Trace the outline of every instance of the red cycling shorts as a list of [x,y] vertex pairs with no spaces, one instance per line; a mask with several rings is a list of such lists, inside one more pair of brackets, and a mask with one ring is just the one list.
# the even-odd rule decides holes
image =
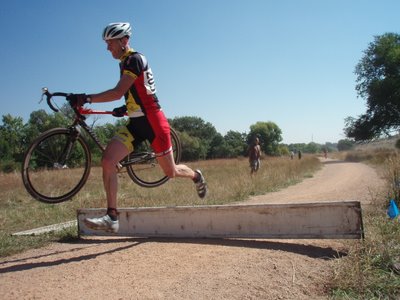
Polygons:
[[162,110],[140,117],[130,118],[127,125],[119,128],[113,138],[122,142],[127,147],[130,153],[134,150],[135,146],[146,140],[148,140],[157,156],[162,156],[167,154],[172,151],[172,147],[169,123]]

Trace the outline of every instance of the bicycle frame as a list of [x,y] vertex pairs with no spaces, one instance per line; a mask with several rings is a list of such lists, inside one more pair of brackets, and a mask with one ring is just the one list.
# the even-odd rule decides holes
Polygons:
[[[95,133],[86,123],[84,119],[85,117],[82,115],[90,115],[94,114],[98,115],[103,114],[107,115],[111,115],[114,113],[111,111],[95,110],[86,108],[84,107],[80,107],[79,106],[78,111],[81,117],[77,116],[77,121],[80,126],[87,132],[96,143],[99,148],[104,152],[105,148],[98,139]],[[149,153],[145,152],[143,153],[136,153],[135,152],[134,157],[130,157],[130,159],[126,161],[122,161],[119,163],[123,166],[126,166],[128,164],[137,162],[146,159],[150,159],[155,158],[155,154],[153,153]]]
[[[42,133],[36,137],[26,151],[23,161],[21,173],[23,182],[26,189],[35,199],[47,203],[59,203],[70,199],[78,193],[85,184],[89,177],[91,165],[91,154],[87,138],[82,135],[82,129],[93,139],[97,147],[104,153],[105,148],[93,130],[86,122],[86,115],[95,114],[114,114],[110,111],[94,110],[71,105],[68,93],[51,93],[44,87],[42,95],[47,97],[47,103],[54,112],[60,111],[50,102],[53,96],[65,97],[71,106],[75,114],[73,122],[65,128],[52,128]],[[118,171],[125,167],[130,178],[141,187],[150,188],[159,186],[166,182],[169,178],[158,164],[156,156],[151,147],[150,142],[146,141],[142,148],[137,149],[142,152],[131,153],[117,164]],[[171,142],[173,146],[174,163],[179,164],[181,157],[181,144],[177,134],[171,127]],[[68,181],[63,177],[68,175]]]
[[85,121],[85,117],[81,115],[77,115],[73,124],[69,127],[72,128],[80,134],[79,129],[78,131],[77,125],[78,125],[85,130],[88,134],[94,141],[96,144],[101,150],[103,152],[105,151],[105,147],[103,145],[99,140],[97,136],[90,126],[89,127]]
[[[85,115],[113,115],[113,111],[96,110],[83,107],[73,107],[71,106],[75,114],[75,118],[72,124],[67,127],[75,133],[76,133],[76,137],[81,134],[78,125],[85,130],[93,140],[98,147],[103,153],[105,151],[105,147],[99,140],[97,136],[90,126],[85,122],[86,118]],[[128,160],[122,160],[117,167],[120,169],[121,167],[125,167],[130,164],[138,162],[144,160],[156,158],[154,153],[142,152],[144,153],[135,153],[133,157],[130,156]],[[58,112],[59,110],[53,105],[51,101],[52,97],[57,96],[66,97],[70,94],[58,92],[51,94],[47,88],[43,88],[43,96],[46,95],[47,99],[47,103],[53,111]],[[67,151],[67,156],[69,151]]]
[[[90,126],[85,122],[86,118],[84,115],[99,114],[106,114],[111,115],[114,113],[111,111],[95,110],[82,107],[73,107],[71,106],[75,114],[75,118],[72,124],[67,127],[77,134],[77,136],[81,134],[78,125],[85,130],[102,152],[105,152],[105,147],[99,140],[97,136]],[[47,88],[42,88],[43,96],[47,97],[46,101],[49,106],[53,111],[58,112],[59,110],[55,107],[51,101],[52,97],[57,96],[68,97],[69,93],[64,93],[58,92],[51,94]]]

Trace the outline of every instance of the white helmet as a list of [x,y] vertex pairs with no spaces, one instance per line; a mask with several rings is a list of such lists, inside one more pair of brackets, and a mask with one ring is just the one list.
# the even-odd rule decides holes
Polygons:
[[132,29],[129,23],[126,23],[121,22],[117,23],[111,23],[104,29],[102,37],[103,37],[103,40],[118,39],[122,38],[126,36],[131,36],[132,32]]

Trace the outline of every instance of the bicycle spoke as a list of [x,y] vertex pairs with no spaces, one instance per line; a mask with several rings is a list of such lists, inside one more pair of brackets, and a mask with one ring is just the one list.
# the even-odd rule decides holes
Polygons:
[[28,152],[24,160],[23,179],[25,186],[32,196],[41,201],[54,203],[67,200],[73,196],[83,185],[86,180],[89,173],[90,163],[90,154],[82,139],[71,142],[70,134],[68,130],[60,129],[56,130],[50,130],[49,133],[42,135],[32,146]]
[[[132,180],[138,184],[144,187],[155,187],[165,183],[168,179],[161,167],[158,163],[152,150],[149,143],[143,143],[140,147],[140,153],[133,153],[129,155],[127,159],[130,163],[126,163],[127,167],[128,173]],[[171,136],[174,159],[176,163],[180,163],[181,148],[179,139],[176,133],[171,129]]]

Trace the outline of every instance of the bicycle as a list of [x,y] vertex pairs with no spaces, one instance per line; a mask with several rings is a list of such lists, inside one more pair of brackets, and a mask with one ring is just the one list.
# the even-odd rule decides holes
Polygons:
[[[87,124],[85,115],[100,114],[110,114],[114,112],[88,109],[83,107],[74,107],[67,99],[69,94],[61,92],[50,93],[47,88],[43,88],[42,100],[45,95],[48,106],[55,112],[59,111],[52,102],[53,97],[65,97],[75,114],[73,123],[65,128],[53,128],[39,135],[28,148],[24,157],[22,169],[22,178],[25,188],[32,197],[42,202],[49,203],[58,203],[69,200],[82,189],[89,177],[92,159],[88,142],[82,133],[82,129],[102,152],[106,150],[93,130]],[[148,188],[160,186],[170,179],[164,173],[157,162],[156,156],[147,140],[139,146],[135,146],[135,150],[118,163],[116,167],[120,171],[125,168],[130,178],[140,186]],[[177,134],[171,127],[171,137],[175,163],[179,163],[181,159],[181,144]]]

